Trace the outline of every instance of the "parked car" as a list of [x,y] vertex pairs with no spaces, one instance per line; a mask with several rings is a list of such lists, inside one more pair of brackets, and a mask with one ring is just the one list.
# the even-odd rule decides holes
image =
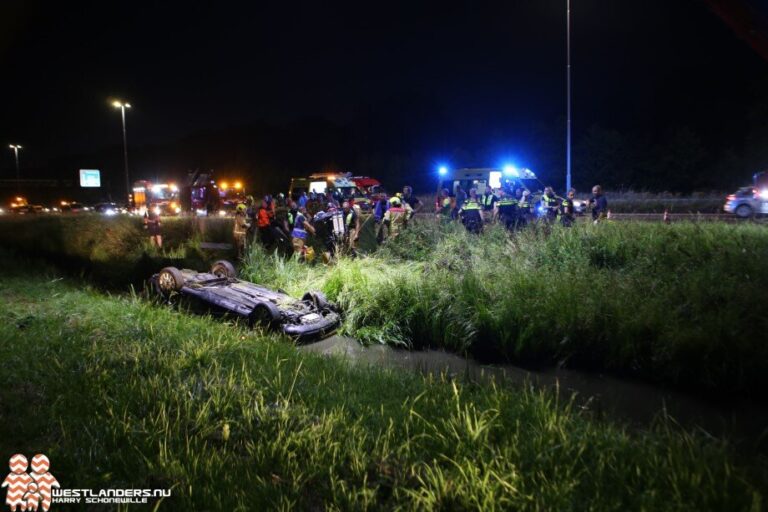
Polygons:
[[281,291],[275,291],[237,278],[234,266],[228,261],[222,260],[214,263],[209,272],[201,272],[173,267],[166,267],[152,277],[151,281],[156,292],[163,298],[172,302],[175,298],[189,299],[204,306],[215,314],[238,317],[247,321],[249,325],[280,331],[294,339],[301,340],[329,335],[335,331],[340,323],[340,316],[335,306],[328,302],[322,293],[314,291],[306,292],[300,301]]
[[725,212],[734,214],[742,218],[747,218],[752,216],[758,212],[758,200],[755,196],[754,187],[748,186],[739,188],[736,192],[727,196],[724,208]]

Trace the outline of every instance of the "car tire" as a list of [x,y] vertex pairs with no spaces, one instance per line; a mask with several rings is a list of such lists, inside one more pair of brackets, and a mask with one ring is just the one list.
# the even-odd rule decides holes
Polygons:
[[175,267],[165,267],[158,273],[157,280],[157,286],[158,290],[162,295],[167,296],[175,292],[179,292],[186,282],[180,270]]
[[331,309],[331,306],[325,295],[321,292],[316,291],[312,291],[304,294],[301,301],[309,302],[313,304],[318,310],[323,311],[321,310]]
[[743,218],[748,218],[752,216],[752,207],[747,204],[741,204],[736,208],[734,212],[738,217]]
[[251,327],[260,327],[271,330],[278,327],[281,317],[280,311],[278,309],[274,304],[267,302],[263,302],[256,305],[249,316],[249,323]]
[[237,277],[237,273],[235,268],[233,264],[226,260],[219,260],[214,262],[211,268],[210,273],[218,277],[235,278]]

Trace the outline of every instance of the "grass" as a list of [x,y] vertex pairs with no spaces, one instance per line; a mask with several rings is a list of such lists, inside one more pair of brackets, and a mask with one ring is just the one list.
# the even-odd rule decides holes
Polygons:
[[626,222],[553,230],[531,229],[510,238],[501,228],[490,229],[480,237],[471,236],[456,224],[440,227],[422,222],[368,258],[342,259],[333,267],[305,266],[270,255],[255,247],[243,265],[242,274],[249,279],[299,294],[308,289],[322,289],[346,311],[345,331],[364,341],[400,344],[415,347],[440,347],[494,361],[503,360],[532,365],[561,365],[633,375],[658,382],[723,395],[735,392],[765,399],[764,390],[768,388],[768,348],[764,342],[768,319],[759,305],[768,303],[768,276],[764,264],[768,249],[768,232],[763,226],[683,223],[671,225]]
[[685,432],[663,418],[647,430],[633,431],[590,417],[558,393],[469,383],[437,377],[349,366],[344,361],[299,353],[282,339],[170,310],[135,296],[110,296],[78,288],[49,271],[43,276],[0,276],[0,297],[4,327],[0,335],[0,454],[45,452],[52,461],[52,471],[64,488],[154,487],[173,488],[173,496],[160,504],[160,510],[364,509],[543,510],[761,510],[766,490],[765,461],[755,453],[737,463],[728,445],[698,432]]
[[113,218],[88,214],[72,216],[43,216],[30,218],[7,216],[0,219],[0,238],[5,249],[11,249],[28,256],[44,257],[60,266],[77,273],[84,272],[101,285],[123,288],[129,283],[138,286],[151,274],[163,266],[172,264],[192,268],[208,265],[212,260],[231,255],[227,252],[215,252],[203,250],[200,245],[201,241],[227,243],[232,243],[231,219],[166,218],[162,221],[163,249],[158,249],[151,245],[143,229],[142,219],[137,217],[118,216]]
[[[511,237],[500,228],[490,228],[480,237],[469,235],[457,224],[439,225],[421,217],[397,239],[375,249],[372,222],[367,223],[361,239],[363,258],[342,258],[332,266],[302,264],[253,247],[241,267],[243,277],[300,296],[309,289],[321,289],[345,310],[344,331],[366,343],[386,343],[414,348],[439,347],[491,361],[507,361],[530,366],[559,365],[631,376],[720,397],[741,394],[765,401],[768,384],[768,346],[764,342],[768,319],[759,305],[768,303],[768,274],[764,264],[768,249],[768,229],[756,224],[691,223],[655,224],[625,221],[594,226],[585,222],[570,230],[532,228]],[[74,269],[86,268],[101,283],[106,281],[124,289],[127,283],[137,285],[165,265],[202,269],[221,254],[199,250],[200,241],[227,240],[229,223],[215,219],[206,233],[186,219],[166,224],[169,249],[159,252],[142,245],[142,231],[135,219],[57,218],[0,221],[0,241],[26,254],[42,254],[57,263],[71,258]]]

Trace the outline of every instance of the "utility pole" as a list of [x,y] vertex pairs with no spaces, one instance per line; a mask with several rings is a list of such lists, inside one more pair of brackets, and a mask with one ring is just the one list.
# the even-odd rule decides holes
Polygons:
[[566,153],[567,163],[566,186],[566,193],[572,188],[572,179],[571,175],[572,163],[571,158],[572,134],[571,101],[572,103],[571,92],[571,6],[571,0],[567,0],[567,41],[566,45],[567,55],[567,130]]
[[130,185],[128,161],[127,143],[126,124],[126,108],[130,109],[131,107],[130,103],[118,101],[113,101],[113,107],[121,109],[124,157],[125,184],[126,192],[126,200],[128,201],[128,205],[130,206],[131,190]]
[[14,151],[15,158],[16,178],[16,184],[17,194],[20,193],[20,176],[19,155],[19,151],[23,147],[20,145],[16,145],[12,144],[8,147]]

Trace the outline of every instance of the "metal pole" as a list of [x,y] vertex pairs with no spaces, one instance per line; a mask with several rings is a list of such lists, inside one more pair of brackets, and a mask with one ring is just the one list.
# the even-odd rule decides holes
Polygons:
[[124,156],[125,184],[126,188],[126,199],[128,202],[129,207],[130,205],[130,197],[131,191],[130,187],[129,172],[128,161],[127,142],[126,125],[125,108],[126,108],[124,104],[121,105],[122,123],[123,134]]
[[566,143],[567,161],[566,192],[571,189],[572,185],[571,172],[572,165],[571,156],[572,131],[571,106],[571,50],[570,46],[571,42],[571,0],[567,0],[567,75],[567,139]]
[[19,161],[18,146],[13,146],[15,157],[16,173],[16,177],[17,193],[20,193],[20,170]]

